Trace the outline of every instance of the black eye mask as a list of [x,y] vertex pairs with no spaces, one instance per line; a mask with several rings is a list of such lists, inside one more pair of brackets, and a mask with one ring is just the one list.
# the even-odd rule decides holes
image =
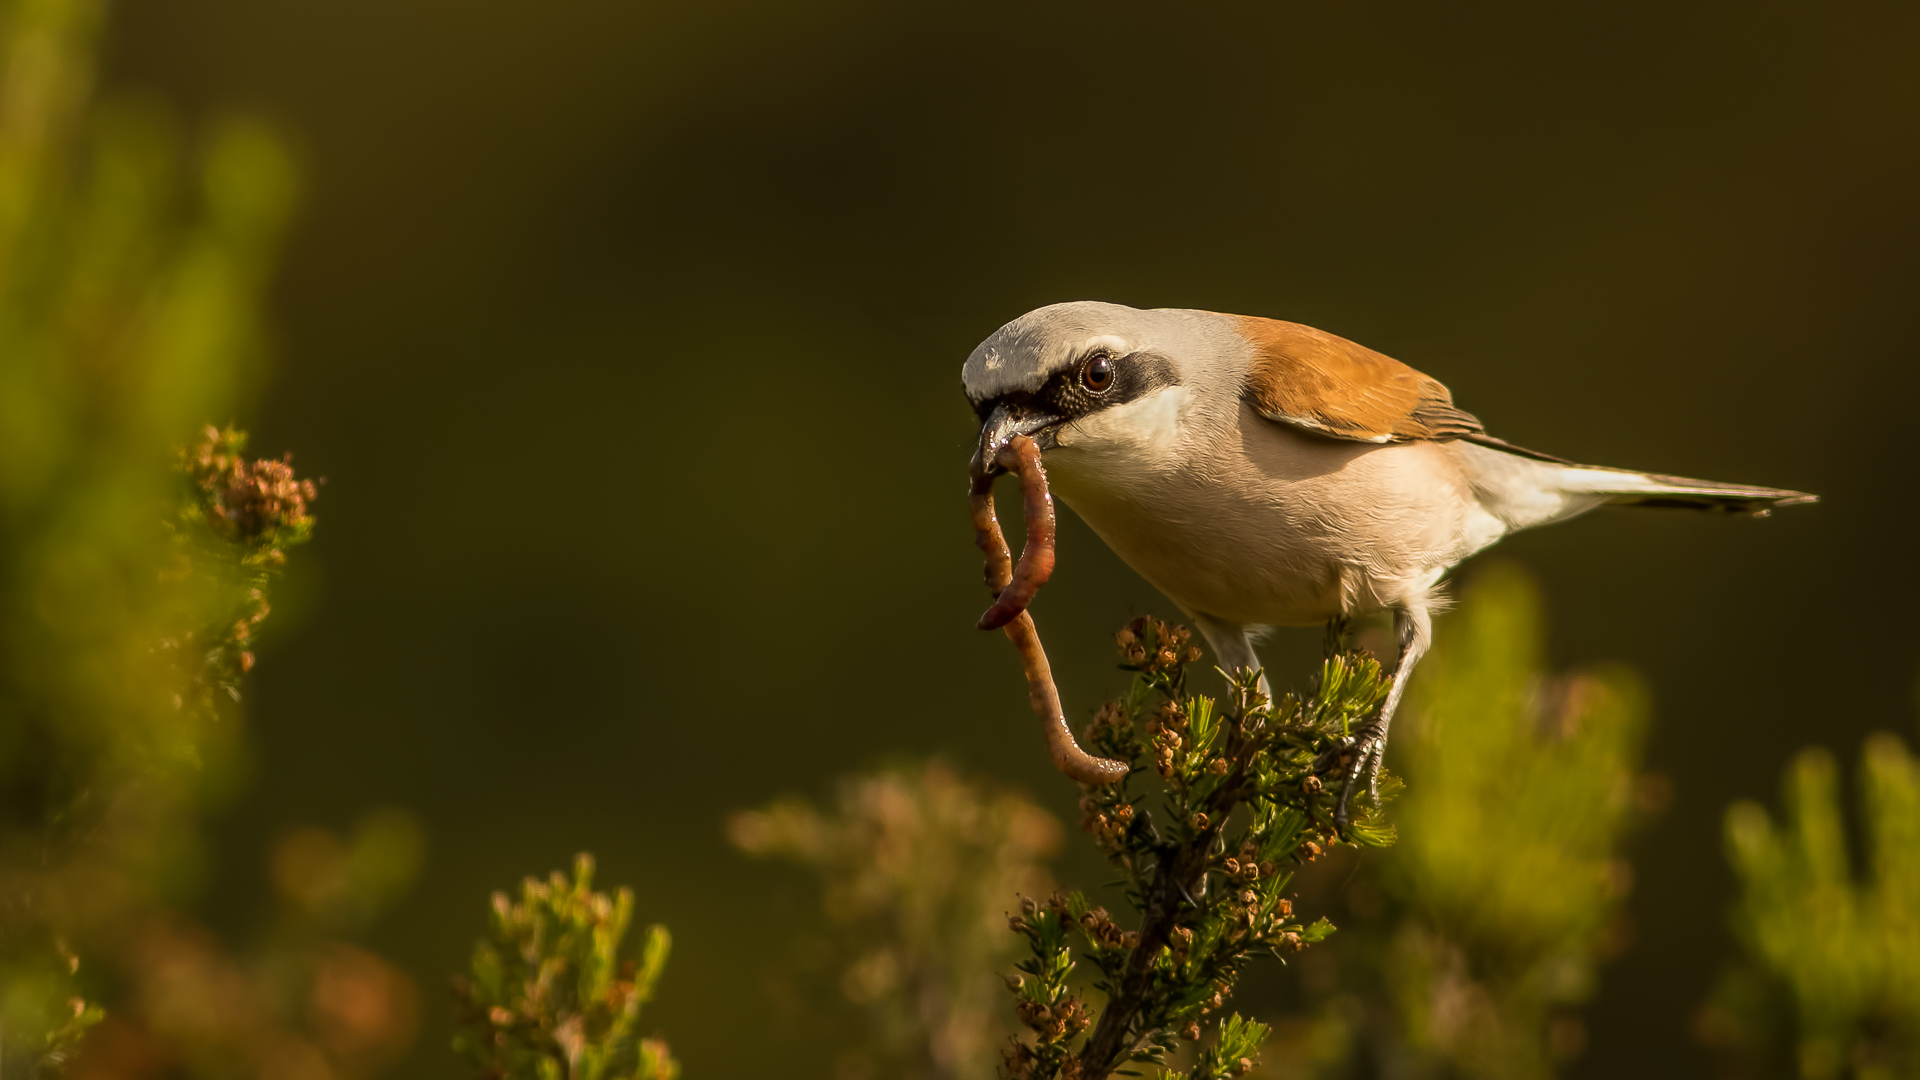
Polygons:
[[1079,419],[1098,411],[1140,399],[1179,382],[1170,360],[1153,353],[1140,352],[1111,358],[1111,381],[1104,391],[1096,392],[1086,388],[1082,378],[1084,359],[1057,373],[1037,391],[1010,393],[976,404],[976,412],[983,420],[997,406],[1005,405],[1027,413],[1043,413],[1069,421]]

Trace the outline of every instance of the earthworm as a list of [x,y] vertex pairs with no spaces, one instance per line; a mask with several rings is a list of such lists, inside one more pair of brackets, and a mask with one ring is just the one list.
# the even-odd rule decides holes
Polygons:
[[[1010,617],[989,625],[986,617],[980,622],[983,630],[1000,626],[1019,653],[1028,683],[1030,705],[1043,724],[1043,734],[1056,769],[1085,784],[1114,784],[1130,772],[1127,763],[1092,756],[1078,745],[1068,725],[1035,622],[1024,608],[1051,571],[1053,560],[1053,519],[1051,502],[1037,448],[1026,436],[1015,436],[998,456],[999,463],[1021,479],[1027,516],[1029,541],[1021,562],[1024,578],[1017,573],[994,510],[991,464],[977,464],[971,484],[971,508],[977,543],[985,556],[986,584],[1001,598],[1007,597],[1015,580],[1026,580],[1026,590]],[[1037,542],[1043,546],[1043,555],[1028,562]],[[988,617],[1000,609],[1003,601],[998,598]]]
[[[1025,610],[1050,576],[1056,560],[1056,519],[1039,450],[1031,438],[1018,434],[998,449],[995,463],[1021,480],[1027,535],[1019,562],[1008,577],[1000,577],[1000,567],[989,553],[988,574],[999,586],[998,596],[977,624],[983,630],[1001,628]],[[990,492],[986,512],[992,516]],[[1004,540],[999,541],[999,550],[1006,551]]]

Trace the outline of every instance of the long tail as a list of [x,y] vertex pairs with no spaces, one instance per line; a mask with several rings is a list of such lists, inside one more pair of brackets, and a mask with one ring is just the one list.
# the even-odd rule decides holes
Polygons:
[[1563,491],[1601,495],[1607,504],[1696,509],[1764,516],[1778,507],[1819,501],[1816,495],[1801,492],[1595,466],[1567,466],[1558,477]]
[[1486,449],[1473,451],[1470,461],[1474,481],[1484,502],[1516,529],[1556,521],[1603,504],[1685,508],[1765,516],[1777,507],[1819,501],[1816,495],[1795,491],[1674,476],[1600,466],[1582,465],[1482,435],[1461,440]]

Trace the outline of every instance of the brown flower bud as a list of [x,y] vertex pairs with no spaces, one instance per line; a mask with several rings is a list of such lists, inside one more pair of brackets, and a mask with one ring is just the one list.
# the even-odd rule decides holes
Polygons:
[[1004,977],[1007,987],[1011,992],[1018,993],[1024,988],[1024,978],[1018,974],[1009,974]]
[[1243,1076],[1250,1072],[1254,1065],[1253,1061],[1249,1058],[1243,1057],[1236,1062],[1233,1067],[1233,1073],[1237,1076]]
[[1319,777],[1310,774],[1302,781],[1301,790],[1306,796],[1311,797],[1319,795],[1323,789],[1323,784]]
[[1224,758],[1215,758],[1209,764],[1208,768],[1214,775],[1221,776],[1225,775],[1230,771],[1231,767],[1230,763]]
[[1250,890],[1244,890],[1239,895],[1241,904],[1252,905],[1258,900],[1257,894]]
[[1192,818],[1190,823],[1192,828],[1196,831],[1203,831],[1209,826],[1210,822],[1208,816],[1204,813],[1195,813]]
[[1032,897],[1023,895],[1020,902],[1020,906],[1023,913],[1029,915],[1034,914],[1037,910],[1037,904]]
[[1198,1041],[1201,1033],[1199,1024],[1196,1022],[1190,1022],[1180,1030],[1180,1037],[1188,1041]]

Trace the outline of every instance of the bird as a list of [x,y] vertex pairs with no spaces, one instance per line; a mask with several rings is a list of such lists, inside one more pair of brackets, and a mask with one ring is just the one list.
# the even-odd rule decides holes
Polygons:
[[1141,309],[1093,300],[1043,306],[1006,323],[973,349],[962,368],[963,387],[980,423],[974,468],[991,473],[1000,449],[1022,434],[1039,447],[1049,486],[1123,561],[1177,605],[1207,641],[1224,671],[1261,670],[1254,644],[1271,627],[1334,624],[1380,612],[1391,613],[1397,655],[1390,687],[1377,714],[1348,740],[1338,815],[1344,823],[1355,781],[1363,775],[1374,798],[1391,724],[1414,668],[1428,650],[1445,576],[1458,564],[1514,531],[1555,523],[1607,504],[1684,508],[1762,516],[1779,507],[1817,501],[1810,493],[1581,464],[1496,439],[1435,379],[1393,358],[1333,334],[1294,322],[1189,309]]

